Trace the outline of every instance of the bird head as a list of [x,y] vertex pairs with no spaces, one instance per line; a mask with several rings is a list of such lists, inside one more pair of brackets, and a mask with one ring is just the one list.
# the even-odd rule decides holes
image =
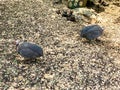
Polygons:
[[12,44],[16,46],[16,50],[19,45],[20,45],[21,41],[19,40],[15,40],[17,41],[13,41]]
[[17,40],[12,43],[15,45],[17,46],[15,47],[19,46],[20,42],[20,40]]
[[16,45],[16,47],[20,45],[21,43],[26,42],[28,41],[26,40],[22,40],[24,41],[18,40],[17,40],[12,43],[15,45]]
[[103,26],[100,27],[104,30],[105,30],[105,27]]

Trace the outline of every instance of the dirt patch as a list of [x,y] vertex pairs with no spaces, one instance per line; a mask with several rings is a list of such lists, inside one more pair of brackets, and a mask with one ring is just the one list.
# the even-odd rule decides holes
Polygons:
[[[3,1],[0,1],[0,35],[0,90],[17,90],[21,89],[26,90],[67,90],[65,89],[72,90],[90,90],[88,89],[96,90],[100,89],[105,90],[120,90],[120,66],[120,36],[119,32],[120,28],[119,21],[118,21],[120,13],[120,7],[112,4],[108,7],[106,7],[105,11],[99,14],[98,24],[105,27],[104,35],[100,38],[102,42],[92,44],[88,43],[79,36],[80,31],[83,25],[88,24],[88,23],[83,22],[83,24],[75,22],[68,21],[60,15],[56,14],[56,9],[66,8],[66,6],[61,4],[55,6],[47,0],[41,1],[43,0],[20,0],[16,1],[12,0],[7,0]],[[16,39],[26,39],[29,41],[34,42],[38,44],[43,48],[44,52],[44,57],[34,62],[26,62],[20,61],[21,59],[19,55],[18,55],[12,42],[12,41]]]

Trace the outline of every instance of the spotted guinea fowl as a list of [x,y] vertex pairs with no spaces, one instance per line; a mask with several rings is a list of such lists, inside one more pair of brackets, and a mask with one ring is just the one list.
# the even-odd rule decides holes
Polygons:
[[17,52],[23,57],[26,59],[35,59],[39,57],[43,56],[43,51],[41,47],[35,44],[27,42],[24,42],[16,41]]
[[98,25],[89,25],[91,26],[87,26],[82,29],[81,32],[80,36],[84,38],[87,38],[85,39],[92,41],[90,40],[95,40],[100,36],[101,36],[103,32],[103,28],[102,28]]

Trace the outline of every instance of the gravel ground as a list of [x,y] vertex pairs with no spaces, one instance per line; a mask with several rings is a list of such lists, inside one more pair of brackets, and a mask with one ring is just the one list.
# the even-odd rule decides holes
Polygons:
[[[114,3],[114,5],[109,5],[104,12],[99,13],[99,20],[98,24],[99,24],[105,27],[104,35],[100,38],[101,42],[91,43],[87,43],[85,39],[80,38],[79,33],[83,25],[87,25],[88,23],[83,22],[83,24],[76,22],[67,21],[65,18],[55,12],[58,9],[62,9],[66,6],[62,5],[57,5],[53,6],[51,2],[47,0],[41,1],[43,0],[1,0],[0,3],[0,90],[120,90],[120,36],[119,32],[120,28],[120,9],[119,4]],[[23,61],[21,57],[16,53],[15,47],[12,43],[12,41],[18,39],[25,39],[31,42],[37,43],[43,48],[44,52],[44,57],[42,57],[36,61]]]

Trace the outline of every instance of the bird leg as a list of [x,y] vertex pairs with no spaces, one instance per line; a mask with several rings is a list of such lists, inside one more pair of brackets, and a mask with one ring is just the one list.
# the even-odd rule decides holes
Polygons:
[[95,40],[96,42],[100,42],[101,40],[100,41],[97,37]]
[[94,44],[92,45],[96,44],[95,38],[94,40],[89,40],[88,43],[90,44]]

